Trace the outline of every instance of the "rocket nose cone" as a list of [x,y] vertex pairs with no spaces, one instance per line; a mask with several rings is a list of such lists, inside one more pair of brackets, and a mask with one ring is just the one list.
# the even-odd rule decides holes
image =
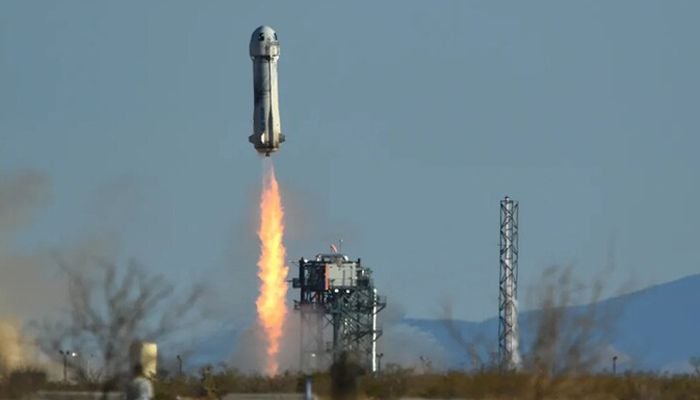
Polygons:
[[268,47],[273,46],[279,46],[277,35],[274,29],[268,26],[263,25],[254,30],[251,38],[249,48],[251,57],[262,56],[270,56]]
[[270,27],[265,25],[260,26],[254,30],[252,35],[251,40],[257,40],[261,37],[261,33],[265,38],[269,37],[270,38],[274,37],[275,33],[276,33],[274,29]]

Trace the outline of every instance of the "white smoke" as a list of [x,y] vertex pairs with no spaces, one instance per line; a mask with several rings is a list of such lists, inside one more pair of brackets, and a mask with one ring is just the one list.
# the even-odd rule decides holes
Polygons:
[[264,363],[265,345],[262,330],[255,323],[239,335],[237,339],[231,361],[231,366],[244,373],[261,373],[264,368]]
[[395,364],[407,368],[413,368],[420,372],[429,372],[425,369],[430,369],[441,370],[447,368],[448,353],[440,344],[435,337],[417,328],[404,323],[396,323],[385,328],[384,333],[379,343],[380,349],[379,351],[384,354],[382,361],[382,369],[391,364]]
[[419,371],[429,368],[440,370],[447,367],[449,354],[434,336],[416,327],[403,322],[405,312],[402,306],[388,299],[388,306],[379,314],[380,324],[384,332],[378,343],[378,353],[384,354],[381,360],[381,369],[385,368],[391,364],[406,368],[413,368]]

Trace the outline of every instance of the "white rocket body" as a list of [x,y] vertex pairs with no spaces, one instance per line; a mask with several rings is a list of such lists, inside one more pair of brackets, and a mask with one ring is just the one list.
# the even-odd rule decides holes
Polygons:
[[279,145],[286,139],[281,132],[279,109],[278,84],[277,68],[280,50],[276,32],[271,27],[261,26],[253,32],[249,47],[253,65],[254,101],[253,126],[253,134],[248,138],[259,153],[268,156],[279,149]]

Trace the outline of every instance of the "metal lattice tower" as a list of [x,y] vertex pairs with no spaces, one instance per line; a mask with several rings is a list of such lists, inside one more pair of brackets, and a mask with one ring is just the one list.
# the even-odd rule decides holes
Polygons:
[[519,348],[518,311],[517,294],[518,262],[518,222],[519,204],[506,196],[500,203],[500,263],[499,286],[499,316],[498,351],[500,367],[509,370],[519,369],[521,365],[521,359]]
[[361,260],[351,261],[345,255],[335,253],[318,255],[315,260],[299,259],[299,276],[293,279],[293,287],[300,289],[300,298],[295,303],[295,309],[299,310],[301,321],[301,371],[308,373],[325,369],[343,352],[347,352],[362,366],[368,371],[376,372],[377,360],[376,344],[382,332],[377,327],[377,314],[386,306],[386,302],[378,296],[372,277],[372,271],[362,266]]

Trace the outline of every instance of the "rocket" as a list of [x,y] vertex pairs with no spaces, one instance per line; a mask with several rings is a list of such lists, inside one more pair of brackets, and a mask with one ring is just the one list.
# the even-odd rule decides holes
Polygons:
[[279,149],[280,143],[284,142],[285,138],[281,131],[279,109],[278,86],[277,68],[280,50],[277,34],[273,29],[267,26],[260,26],[253,32],[249,46],[249,50],[253,65],[254,103],[253,124],[253,133],[248,139],[259,153],[268,156]]

